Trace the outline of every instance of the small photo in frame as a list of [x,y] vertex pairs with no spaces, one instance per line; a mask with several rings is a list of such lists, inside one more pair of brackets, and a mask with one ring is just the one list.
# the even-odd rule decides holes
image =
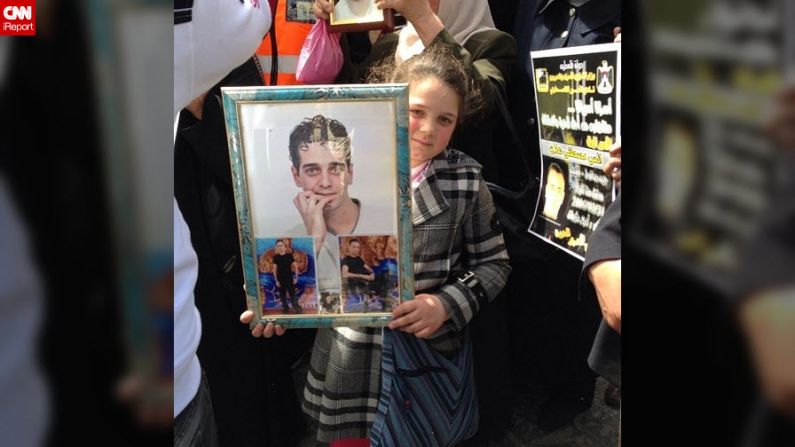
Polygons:
[[257,266],[260,291],[264,299],[262,310],[263,315],[285,314],[318,314],[318,299],[316,291],[317,282],[316,278],[313,237],[283,237],[277,238],[267,237],[256,239],[257,249]]
[[331,31],[338,32],[349,32],[373,30],[381,30],[392,31],[394,28],[394,11],[390,9],[381,10],[376,7],[375,0],[335,0],[333,12],[330,15],[329,25]]
[[313,11],[314,0],[287,0],[285,5],[286,9],[286,20],[289,22],[297,22],[301,23],[314,24],[316,20],[316,17]]
[[342,284],[342,313],[350,313],[390,312],[400,300],[398,286],[397,263],[397,238],[393,235],[378,235],[376,236],[348,236],[340,238],[340,261]]
[[400,84],[222,88],[248,308],[256,313],[255,322],[274,322],[285,327],[384,326],[391,320],[391,310],[401,302],[413,298],[411,201],[409,177],[407,84]]

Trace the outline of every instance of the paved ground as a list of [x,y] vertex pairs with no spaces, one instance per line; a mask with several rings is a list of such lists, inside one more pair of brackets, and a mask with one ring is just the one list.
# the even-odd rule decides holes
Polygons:
[[[618,445],[619,411],[604,404],[604,392],[607,384],[601,377],[598,381],[594,400],[590,409],[577,416],[573,423],[551,432],[543,430],[536,425],[538,408],[543,399],[543,392],[541,388],[530,385],[515,391],[513,401],[508,403],[512,407],[510,424],[507,430],[495,440],[485,441],[469,441],[458,447],[613,447]],[[295,370],[295,382],[300,395],[306,375],[306,366]],[[298,447],[317,447],[324,444],[315,443],[313,435],[308,434],[299,442]]]
[[472,443],[465,443],[462,447],[612,447],[618,444],[619,411],[607,406],[604,402],[604,391],[607,384],[601,377],[597,382],[597,386],[593,403],[590,409],[576,417],[572,424],[550,432],[541,429],[535,423],[541,399],[540,395],[541,391],[532,387],[516,394],[514,398],[511,424],[502,437],[496,441]]

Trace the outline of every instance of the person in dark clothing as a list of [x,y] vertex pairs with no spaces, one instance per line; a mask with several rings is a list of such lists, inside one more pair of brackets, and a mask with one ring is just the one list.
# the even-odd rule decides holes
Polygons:
[[279,294],[284,313],[287,313],[289,309],[286,295],[289,294],[293,308],[296,313],[301,313],[302,309],[298,301],[296,294],[296,287],[298,274],[296,264],[292,252],[288,252],[287,248],[283,240],[278,240],[275,245],[276,253],[273,258],[273,273],[276,281],[276,285],[279,289]]
[[363,305],[363,311],[367,313],[368,307],[368,297],[366,296],[369,289],[368,282],[375,280],[375,275],[373,271],[360,256],[361,252],[360,240],[356,239],[351,239],[348,244],[348,254],[342,261],[342,278],[348,280],[348,301],[353,296],[362,301]]
[[[523,231],[513,237],[522,246],[509,245],[513,273],[506,286],[509,296],[509,329],[514,342],[514,371],[518,381],[531,381],[546,387],[549,396],[539,409],[539,425],[552,430],[571,422],[576,415],[590,407],[594,395],[596,375],[588,366],[587,359],[599,322],[599,312],[595,300],[578,300],[578,280],[582,264],[579,260]],[[518,46],[518,62],[514,67],[508,90],[509,108],[522,143],[528,150],[531,172],[512,171],[515,166],[524,167],[519,154],[504,152],[497,155],[500,159],[500,180],[502,185],[518,190],[529,182],[538,182],[541,166],[533,85],[531,51],[613,42],[615,29],[621,25],[621,3],[617,0],[523,0],[519,3],[514,33]],[[515,227],[525,230],[530,224],[534,207],[528,206],[517,219],[523,221]],[[534,293],[526,292],[531,286]]]

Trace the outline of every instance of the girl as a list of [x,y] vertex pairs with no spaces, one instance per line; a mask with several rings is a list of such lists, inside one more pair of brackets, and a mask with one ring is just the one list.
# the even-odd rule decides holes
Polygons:
[[[504,286],[510,269],[507,254],[490,193],[480,175],[480,164],[462,153],[447,147],[454,130],[463,118],[473,112],[472,102],[477,96],[462,64],[446,45],[434,45],[403,63],[381,66],[371,77],[372,81],[409,82],[409,132],[413,195],[412,205],[415,283],[415,299],[396,306],[388,329],[366,328],[318,329],[304,393],[303,409],[318,425],[318,440],[328,442],[345,438],[361,438],[369,435],[374,445],[396,445],[399,438],[403,445],[447,445],[438,430],[428,425],[437,414],[418,408],[419,416],[413,414],[410,420],[393,408],[396,402],[403,403],[398,387],[385,388],[393,382],[396,358],[384,359],[389,377],[382,377],[382,340],[385,355],[404,350],[421,350],[423,356],[437,366],[423,373],[440,375],[429,382],[445,380],[457,364],[468,386],[458,391],[469,398],[466,428],[470,428],[469,436],[475,432],[477,411],[471,374],[471,354],[466,326],[481,306],[494,298]],[[282,334],[285,330],[270,323],[265,327],[258,325],[252,332],[253,336]],[[250,322],[254,314],[248,311],[240,317],[243,323]]]

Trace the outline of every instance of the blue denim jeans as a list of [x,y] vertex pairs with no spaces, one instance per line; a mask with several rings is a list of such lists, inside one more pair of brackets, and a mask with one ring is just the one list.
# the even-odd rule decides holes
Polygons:
[[218,447],[219,444],[209,390],[204,372],[203,370],[199,388],[196,395],[186,407],[174,420],[174,447]]

